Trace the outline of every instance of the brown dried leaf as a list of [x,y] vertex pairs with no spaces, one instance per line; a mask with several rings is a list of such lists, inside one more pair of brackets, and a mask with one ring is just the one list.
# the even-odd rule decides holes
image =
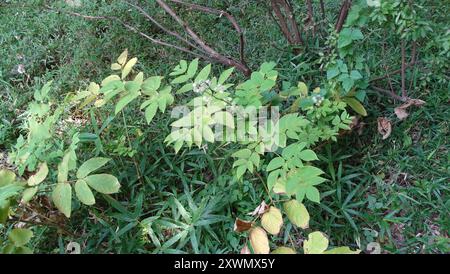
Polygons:
[[265,213],[269,207],[268,206],[265,202],[266,201],[262,201],[260,205],[259,206],[255,208],[255,209],[252,213],[248,214],[254,216],[258,215],[261,215]]
[[234,226],[234,231],[237,232],[243,232],[248,230],[252,227],[253,223],[254,222],[250,222],[244,221],[238,218],[237,217]]
[[390,120],[384,117],[380,117],[377,119],[378,125],[378,132],[383,136],[382,138],[383,140],[387,139],[390,135],[392,131],[392,126]]
[[400,120],[402,120],[408,117],[409,113],[408,114],[407,109],[411,106],[415,106],[419,107],[425,104],[426,102],[422,100],[418,99],[410,99],[405,103],[398,107],[394,109],[394,111],[397,116]]

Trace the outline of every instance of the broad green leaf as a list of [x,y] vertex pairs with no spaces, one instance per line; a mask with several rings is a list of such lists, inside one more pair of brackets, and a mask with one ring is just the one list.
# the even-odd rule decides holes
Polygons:
[[271,252],[271,254],[296,254],[295,250],[291,249],[293,248],[283,247],[278,247],[278,248]]
[[189,91],[193,90],[193,83],[188,83],[186,84],[175,93],[177,94],[182,94]]
[[70,218],[71,212],[72,192],[72,188],[70,184],[68,183],[58,183],[53,191],[52,195],[52,199],[59,211],[63,213],[67,218]]
[[119,191],[120,185],[116,177],[112,175],[108,174],[97,174],[95,175],[91,175],[85,178],[85,180],[90,187],[101,193],[106,194],[111,194],[116,193]]
[[147,79],[146,79],[142,85],[142,92],[147,95],[153,95],[153,93],[157,91],[160,88],[163,77],[159,76],[154,76]]
[[0,224],[5,224],[8,219],[9,215],[10,205],[10,201],[8,200],[3,200],[5,201],[0,201]]
[[137,62],[137,58],[136,57],[129,60],[124,67],[122,71],[122,75],[121,78],[124,79],[126,78],[131,71],[134,66]]
[[275,171],[270,172],[267,178],[267,182],[268,190],[271,191],[275,184],[280,174],[280,170],[273,170]]
[[39,166],[39,167],[38,171],[33,175],[29,177],[28,181],[28,185],[31,186],[35,186],[41,183],[47,176],[49,171],[46,161]]
[[187,61],[183,60],[181,60],[179,64],[174,68],[173,72],[168,75],[173,76],[177,76],[185,73],[187,69],[188,65]]
[[81,179],[76,182],[74,187],[76,196],[83,204],[87,205],[91,205],[95,204],[95,198],[91,190],[87,184],[85,180]]
[[191,62],[189,65],[186,75],[190,77],[190,78],[194,77],[197,71],[198,67],[199,59],[197,58],[192,61]]
[[246,165],[243,165],[239,166],[236,170],[236,178],[239,179],[243,176],[247,169],[247,166]]
[[367,116],[367,112],[362,104],[357,100],[353,98],[349,97],[345,97],[345,98],[341,99],[348,104],[354,111],[363,116]]
[[269,172],[273,170],[277,169],[283,166],[285,162],[285,160],[281,157],[277,157],[273,159],[269,162],[269,163],[266,169],[267,172]]
[[6,200],[12,197],[17,195],[23,188],[22,186],[15,184],[11,184],[7,185],[0,187],[0,204],[1,204],[5,203]]
[[320,203],[320,194],[317,188],[312,186],[307,188],[306,189],[306,193],[305,193],[307,198],[312,201],[318,203]]
[[303,150],[305,151],[301,151],[298,155],[301,159],[301,160],[306,161],[311,161],[318,160],[317,155],[311,150]]
[[277,235],[280,231],[283,224],[283,219],[280,211],[278,208],[271,206],[268,211],[265,212],[262,216],[261,220],[261,224],[265,230],[269,233],[273,235]]
[[321,254],[328,248],[329,242],[328,238],[322,232],[316,231],[317,232],[313,232],[308,235],[308,240],[305,240],[303,246],[305,255],[306,254]]
[[229,77],[230,77],[234,70],[234,67],[231,68],[226,70],[222,72],[220,76],[219,75],[218,84],[220,84],[221,85],[225,83],[225,81],[227,81]]
[[119,76],[117,75],[111,75],[107,77],[102,81],[101,86],[104,87],[111,83],[111,88],[112,86],[113,88],[113,84],[112,83],[116,83],[116,81],[120,81],[121,80]]
[[198,83],[196,82],[207,80],[211,70],[211,64],[205,66],[199,73],[195,79],[194,82]]
[[251,155],[251,150],[247,149],[243,149],[241,150],[240,150],[232,154],[232,157],[237,158],[244,158],[246,159],[250,157]]
[[29,188],[25,189],[22,195],[21,203],[24,204],[26,204],[34,197],[38,190],[38,187],[31,187],[33,188]]
[[0,187],[10,184],[14,182],[16,178],[16,174],[13,172],[9,170],[5,169],[1,169],[0,172]]
[[327,251],[323,252],[323,254],[358,254],[362,251],[358,250],[352,251],[349,247],[343,246],[345,247],[339,247],[331,249]]
[[117,114],[126,106],[139,96],[139,92],[133,92],[135,93],[130,93],[122,97],[118,102],[115,108],[115,114]]
[[70,155],[71,156],[69,153],[66,153],[63,158],[61,162],[61,163],[58,164],[58,171],[57,180],[60,184],[61,183],[67,182],[68,178],[69,166]]
[[284,209],[288,218],[292,224],[303,229],[309,228],[309,224],[310,216],[305,206],[301,203],[296,200],[291,200],[285,203],[284,204]]
[[29,229],[15,228],[9,233],[8,237],[10,241],[15,245],[13,246],[20,247],[26,245],[31,239],[33,236],[33,232]]
[[154,102],[153,101],[145,110],[145,117],[148,125],[149,124],[150,124],[154,117],[156,113],[158,108],[158,104]]
[[100,157],[96,157],[88,160],[81,165],[76,174],[77,178],[83,178],[90,174],[92,172],[97,170],[105,165],[111,159]]
[[270,250],[268,238],[266,233],[262,228],[258,227],[253,227],[255,228],[252,228],[249,234],[249,237],[251,245],[255,254],[269,254]]

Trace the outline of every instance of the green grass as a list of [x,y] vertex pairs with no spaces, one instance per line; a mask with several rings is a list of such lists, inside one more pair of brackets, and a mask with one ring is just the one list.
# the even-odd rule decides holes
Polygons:
[[[86,143],[83,148],[97,153],[105,152],[114,159],[111,167],[122,183],[124,188],[115,200],[106,196],[90,209],[76,204],[74,216],[68,221],[59,218],[56,225],[36,227],[32,244],[38,252],[63,253],[68,242],[75,241],[82,243],[84,253],[124,253],[181,252],[220,253],[239,252],[245,237],[233,232],[234,219],[252,211],[266,195],[259,178],[249,179],[239,184],[230,175],[229,151],[223,147],[212,147],[207,155],[201,150],[186,151],[177,155],[162,144],[164,132],[168,132],[170,119],[158,118],[153,127],[146,127],[143,131],[132,125],[133,113],[129,111],[123,120],[113,124],[104,132],[106,143]],[[369,242],[378,241],[383,251],[391,253],[449,253],[450,212],[449,191],[450,158],[448,138],[449,134],[449,85],[432,80],[415,84],[414,97],[427,101],[425,107],[413,109],[406,121],[398,121],[393,113],[394,103],[373,93],[369,97],[369,116],[362,120],[365,124],[360,135],[355,132],[324,148],[319,155],[329,164],[323,167],[330,181],[320,189],[323,194],[321,206],[308,204],[313,216],[311,227],[330,235],[332,246],[345,245],[365,247]],[[19,118],[35,90],[48,80],[55,79],[57,93],[61,95],[85,86],[91,81],[98,81],[108,74],[110,61],[126,48],[140,60],[140,69],[147,73],[165,73],[180,60],[192,58],[172,50],[156,46],[116,25],[100,21],[91,21],[43,10],[40,1],[30,1],[24,4],[20,1],[12,1],[0,6],[0,119],[0,151],[8,150],[20,133]],[[297,56],[292,55],[264,6],[251,1],[225,1],[217,8],[225,8],[232,2],[231,10],[246,31],[247,47],[246,54],[252,69],[267,59],[277,61],[282,80],[297,81],[301,80],[316,85],[322,81],[323,74],[317,73],[318,66],[315,62],[322,49],[311,42],[307,53]],[[236,56],[237,37],[229,35],[231,28],[226,21],[192,14],[183,14],[196,22],[192,25],[222,52]],[[158,37],[163,36],[139,17],[107,1],[103,4],[86,4],[78,11],[88,14],[104,14],[122,11],[125,16]],[[393,123],[393,134],[386,140],[382,140],[376,129],[376,119],[383,116],[390,118]],[[369,67],[377,67],[382,54],[375,50],[370,52]],[[384,60],[396,67],[399,61],[394,59],[398,50],[394,47]],[[363,43],[368,50],[378,45],[376,37]],[[130,139],[116,139],[117,135],[124,132],[125,127]],[[163,239],[160,243],[147,236],[149,232]],[[25,67],[26,74],[16,73],[21,63]],[[301,241],[306,232],[298,231],[294,233]],[[279,237],[280,242],[288,242],[286,234]],[[216,24],[213,31],[201,27]],[[46,209],[46,201],[39,201],[42,208]],[[374,74],[383,74],[384,69],[380,68]],[[180,235],[182,240],[169,244]],[[94,126],[90,129],[93,133],[100,128]],[[3,237],[6,228],[0,228]],[[153,222],[148,232],[148,222]]]

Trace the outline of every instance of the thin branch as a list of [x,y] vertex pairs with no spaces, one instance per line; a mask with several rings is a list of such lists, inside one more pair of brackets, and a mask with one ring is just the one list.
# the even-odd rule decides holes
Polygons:
[[206,52],[210,57],[212,59],[225,65],[232,66],[243,72],[246,76],[250,75],[251,71],[245,63],[239,62],[231,58],[226,57],[222,55],[216,51],[208,45],[198,36],[196,32],[194,32],[186,22],[182,20],[166,2],[162,0],[156,0],[160,7],[166,11],[180,26],[182,26],[186,33],[194,40],[196,44]]
[[345,0],[341,6],[337,22],[336,23],[335,28],[336,32],[340,32],[346,20],[350,9],[352,4],[352,1],[350,0]]
[[402,40],[401,45],[401,89],[402,97],[406,97],[406,63],[405,42],[406,41]]
[[[296,46],[305,44],[298,27],[294,14],[293,9],[291,5],[288,0],[271,0],[271,6],[278,20],[276,20],[283,34],[288,41],[289,44]],[[295,54],[299,54],[298,49],[297,48]],[[283,13],[282,9],[284,10],[284,15]]]
[[409,100],[409,98],[407,97],[402,97],[389,90],[388,90],[374,86],[371,86],[371,89],[375,90],[375,91],[383,93],[387,95],[388,95],[394,99],[399,100],[397,101],[405,102]]
[[159,28],[166,33],[172,36],[173,36],[181,41],[198,50],[202,50],[199,48],[194,44],[183,37],[178,33],[170,30],[165,27],[155,19],[151,16],[142,8],[141,7],[127,1],[123,1],[127,4],[135,8],[136,9],[145,17]]
[[186,3],[180,0],[170,0],[170,1],[178,4],[187,6],[192,9],[202,11],[207,13],[214,14],[218,15],[220,17],[225,16],[232,25],[236,32],[238,33],[239,37],[240,43],[239,47],[240,59],[242,63],[246,64],[244,51],[245,47],[245,42],[244,33],[239,25],[237,21],[232,15],[225,11],[212,8],[195,4],[190,3]]

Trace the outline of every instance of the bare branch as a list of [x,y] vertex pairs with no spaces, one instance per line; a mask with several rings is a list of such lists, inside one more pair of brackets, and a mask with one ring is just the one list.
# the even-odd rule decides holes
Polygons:
[[352,4],[352,1],[350,0],[344,0],[343,4],[341,6],[337,22],[336,23],[335,28],[336,32],[340,32],[346,20],[350,9]]
[[161,0],[156,0],[160,7],[162,8],[181,26],[197,45],[201,48],[208,54],[210,58],[222,64],[235,67],[239,70],[243,72],[246,76],[250,75],[251,71],[245,63],[240,62],[228,57],[222,55],[208,45],[198,36],[196,32],[194,32],[186,22],[181,19],[165,1]]
[[188,6],[189,8],[201,11],[212,14],[216,14],[220,17],[225,16],[232,25],[238,34],[239,35],[240,45],[239,47],[240,59],[242,63],[246,64],[244,51],[245,47],[245,42],[244,33],[240,27],[237,21],[232,15],[225,11],[212,8],[195,4],[190,3],[186,3],[180,0],[169,0],[172,2],[182,5]]
[[[292,7],[288,0],[271,0],[271,6],[278,20],[277,22],[283,34],[290,44],[295,46],[298,45],[303,45],[304,43],[297,25],[293,11]],[[285,10],[283,15],[283,13],[281,9]]]

